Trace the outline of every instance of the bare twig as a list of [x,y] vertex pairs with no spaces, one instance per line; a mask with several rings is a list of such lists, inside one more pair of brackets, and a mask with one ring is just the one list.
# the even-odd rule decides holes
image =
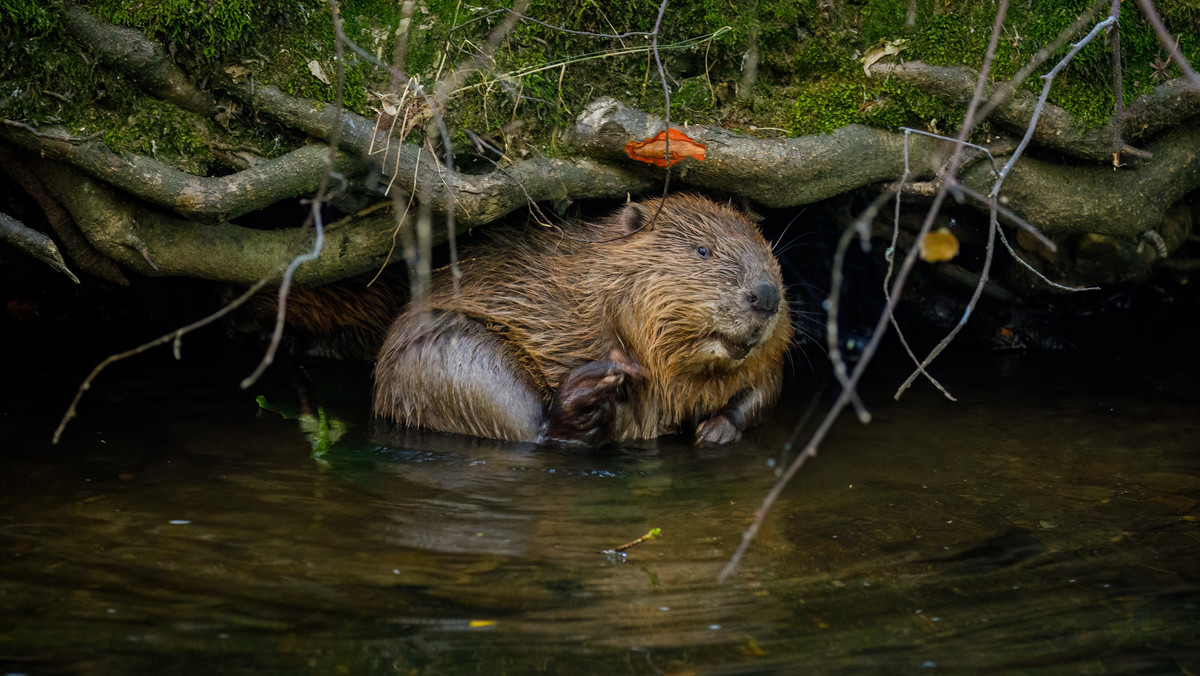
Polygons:
[[490,11],[480,16],[452,27],[449,32],[452,33],[467,26],[487,19],[497,14],[506,13],[520,20],[536,24],[558,32],[595,38],[620,39],[637,36],[651,36],[655,33],[633,31],[617,34],[609,34],[578,30],[553,25],[526,15],[514,8],[502,8]]
[[1071,50],[1047,73],[1041,76],[1044,82],[1043,89],[1033,113],[1025,135],[1014,152],[1001,170],[990,194],[993,197],[998,195],[1005,179],[1028,145],[1033,136],[1042,111],[1048,98],[1053,79],[1087,43],[1091,41],[1100,31],[1114,23],[1115,19],[1111,16],[1097,24],[1083,39],[1073,45]]
[[[77,390],[76,394],[56,429],[52,439],[52,444],[57,444],[66,426],[77,414],[77,406],[84,393],[89,390],[93,382],[104,369],[111,364],[126,358],[140,354],[155,347],[174,341],[177,345],[183,335],[207,325],[225,316],[245,303],[274,279],[278,269],[249,288],[240,296],[217,311],[197,321],[127,351],[109,356],[97,365],[85,379]],[[178,359],[178,349],[176,355]]]
[[[905,134],[904,156],[905,162],[904,173],[898,183],[894,210],[892,239],[885,256],[888,265],[883,282],[883,291],[886,302],[892,303],[892,298],[889,286],[893,272],[895,256],[898,249],[900,228],[901,200],[904,184],[911,172],[909,153],[909,135],[913,133],[930,134],[907,128],[902,128]],[[890,313],[890,322],[903,348],[921,373],[946,397],[952,401],[957,401],[942,384],[926,370],[910,345],[896,318],[894,313]],[[990,152],[978,146],[973,147],[983,149],[995,167],[995,161]],[[933,135],[931,135],[953,143],[954,139]]]
[[[1037,239],[1040,243],[1051,251],[1057,251],[1057,245],[1026,220],[1002,205],[996,204],[998,214],[1027,232]],[[956,189],[972,200],[982,204],[989,204],[988,198],[968,186],[958,183]]]
[[[798,454],[781,478],[774,485],[756,511],[754,519],[743,535],[742,541],[718,576],[718,580],[723,581],[731,574],[758,532],[770,508],[781,493],[784,487],[809,458],[815,456],[817,449],[834,422],[851,399],[859,381],[878,348],[901,291],[915,263],[918,247],[911,247],[892,285],[891,297],[877,321],[873,333],[848,381],[819,427],[813,434],[802,452]],[[1007,0],[1000,0],[989,44],[974,97],[968,107],[954,152],[949,163],[947,175],[955,175],[961,160],[967,136],[974,125],[976,113],[1007,10]],[[937,194],[918,235],[918,241],[928,233],[948,192],[948,182]]]
[[[984,264],[981,270],[978,283],[959,321],[948,334],[935,347],[898,389],[894,395],[894,399],[899,399],[917,377],[923,374],[928,375],[926,369],[932,362],[954,339],[966,324],[979,300],[986,285],[994,256],[994,242],[998,225],[995,208],[990,214],[988,226],[988,237]],[[940,388],[950,400],[956,400],[945,390]],[[990,202],[995,203],[994,197]]]
[[953,340],[967,323],[985,287],[990,271],[994,250],[995,232],[998,227],[998,197],[1005,178],[1021,155],[1032,137],[1043,107],[1049,95],[1050,87],[1055,76],[1073,59],[1075,55],[1103,29],[1115,23],[1115,17],[1111,16],[1100,22],[1082,39],[1072,46],[1071,50],[1047,73],[1042,76],[1044,87],[1025,135],[1012,155],[1000,171],[987,198],[989,203],[988,243],[984,263],[977,286],[960,320],[945,338],[935,346],[921,363],[920,368],[908,377],[893,396],[898,399],[917,377]]
[[[883,191],[841,235],[834,255],[826,325],[826,338],[828,354],[832,364],[835,377],[844,389],[849,387],[849,378],[846,364],[841,352],[841,342],[839,336],[839,303],[833,301],[840,298],[843,281],[843,268],[846,253],[853,238],[857,233],[862,251],[868,251],[870,247],[870,224],[892,195],[891,191]],[[865,424],[872,418],[856,393],[852,399],[859,421]]]
[[[665,127],[669,133],[671,121],[671,109],[670,88],[659,50],[659,34],[667,5],[670,0],[663,0],[660,5],[651,38],[651,48],[660,79],[664,94],[665,106]],[[666,133],[664,137],[664,159],[668,161],[664,172],[662,197],[653,216],[643,227],[652,228],[665,204],[671,180],[670,151],[670,134]]]
[[1101,288],[1096,286],[1086,287],[1071,287],[1053,281],[1049,279],[1043,274],[1019,256],[1008,241],[1002,228],[999,231],[1001,241],[1015,260],[1020,264],[1038,277],[1046,284],[1056,289],[1073,292],[1082,291],[1098,290]]
[[[946,136],[908,127],[900,127],[900,131],[904,132],[905,136],[905,144],[906,158],[909,145],[908,135],[912,134],[917,134],[953,143],[957,140]],[[980,151],[987,156],[992,167],[993,173],[997,173],[999,169],[994,156],[989,148],[972,143],[963,142],[963,145]],[[906,160],[905,171],[906,176],[909,173],[910,169]],[[897,189],[903,185],[903,181],[901,181]]]
[[1112,48],[1112,61],[1114,81],[1114,106],[1112,131],[1113,135],[1112,149],[1114,170],[1119,168],[1121,151],[1124,145],[1123,136],[1124,112],[1121,48],[1119,22],[1121,0],[1113,0],[1109,12],[1109,16],[1114,22],[1113,27],[1109,29]]
[[36,137],[54,141],[59,141],[78,144],[87,142],[103,136],[104,130],[99,131],[83,136],[68,135],[60,130],[56,129],[48,133],[40,130],[26,123],[14,120],[6,119],[2,119],[0,123],[13,128],[25,130]]
[[[333,130],[326,151],[326,170],[322,177],[315,196],[310,200],[310,212],[304,227],[311,223],[314,228],[314,242],[310,252],[294,257],[285,270],[279,287],[276,322],[271,340],[259,364],[252,373],[241,381],[240,388],[245,389],[251,386],[272,363],[281,341],[286,317],[288,292],[296,269],[304,263],[315,260],[320,256],[324,241],[324,227],[321,210],[329,197],[331,180],[335,174],[334,163],[338,153],[338,136],[340,132],[343,110],[343,99],[345,87],[345,58],[341,15],[337,0],[329,0],[332,22],[336,33],[335,48],[337,63],[337,79],[335,99],[335,110]],[[344,183],[344,178],[338,176]]]
[[1011,97],[1018,87],[1075,35],[1091,22],[1094,17],[1110,0],[1094,0],[1093,4],[1053,40],[1039,50],[1026,65],[1022,67],[1012,79],[999,86],[988,102],[981,107],[978,118],[981,122],[989,117],[996,107],[1006,102]]

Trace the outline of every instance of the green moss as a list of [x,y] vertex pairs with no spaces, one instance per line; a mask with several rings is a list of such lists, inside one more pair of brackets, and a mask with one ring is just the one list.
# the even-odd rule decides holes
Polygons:
[[57,16],[62,6],[61,0],[0,0],[0,27],[9,27],[18,36],[35,36],[49,31],[57,22]]
[[115,152],[131,152],[151,157],[193,173],[204,174],[213,158],[208,121],[201,116],[181,111],[173,106],[147,96],[131,98],[130,113],[121,126],[109,125],[103,139]]
[[[951,131],[961,121],[962,111],[892,79],[864,76],[858,58],[879,40],[909,39],[901,59],[980,68],[996,5],[965,0],[918,0],[915,26],[906,26],[907,0],[675,0],[668,9],[660,34],[661,58],[671,77],[671,118],[677,122],[785,128],[796,134],[823,133],[852,122],[890,128],[906,125]],[[553,154],[554,131],[567,128],[584,105],[603,94],[661,115],[666,112],[661,83],[645,37],[610,38],[567,33],[529,22],[519,23],[492,55],[480,53],[489,33],[505,16],[489,12],[509,5],[508,0],[420,0],[412,24],[405,70],[428,85],[457,67],[464,68],[444,111],[460,151],[471,154],[467,131],[524,144],[534,152]],[[0,115],[37,124],[60,123],[77,130],[104,129],[114,146],[201,169],[212,160],[208,136],[246,139],[262,151],[282,152],[295,142],[266,119],[243,114],[219,125],[207,124],[144,96],[126,81],[84,57],[56,23],[61,1],[0,0],[0,51],[17,56],[0,64]],[[138,28],[161,41],[197,83],[223,76],[228,65],[249,68],[256,82],[274,84],[290,94],[332,103],[337,90],[311,73],[309,63],[315,61],[332,84],[338,70],[328,5],[319,0],[144,0],[91,0],[89,8],[108,19]],[[1063,0],[1052,3],[1012,2],[992,68],[994,79],[1008,79],[1093,0]],[[659,0],[533,0],[527,13],[549,24],[605,34],[652,30]],[[1102,125],[1112,107],[1111,59],[1106,40],[1097,39],[1055,81],[1051,98],[1087,125]],[[1136,8],[1126,2],[1121,22],[1126,102],[1151,89],[1164,75],[1153,63],[1167,55]],[[393,0],[345,0],[340,4],[346,35],[370,54],[389,63],[403,3]],[[389,72],[349,50],[345,54],[346,106],[357,113],[373,117],[380,96],[389,89]],[[1200,7],[1192,0],[1157,0],[1158,7],[1189,59],[1200,62]],[[756,35],[760,66],[757,84],[740,98],[743,58]],[[719,37],[684,48],[667,48],[683,40],[711,34],[728,26]],[[565,65],[538,71],[550,59],[566,59]],[[1037,93],[1042,81],[1034,76],[1024,86]],[[519,132],[509,126],[515,117],[525,121]],[[476,71],[466,68],[475,58],[484,67]],[[1172,65],[1164,74],[1178,76]]]
[[856,121],[856,112],[865,101],[863,88],[853,83],[843,82],[831,79],[824,81],[806,89],[796,100],[795,111],[795,132],[800,135],[819,134],[827,133]]
[[[906,26],[907,0],[867,0],[861,11],[861,40],[851,43],[859,49],[881,40],[907,36],[912,42],[902,57],[938,65],[981,67],[996,10],[994,4],[942,0],[917,2],[917,20],[913,27]],[[1089,0],[1065,0],[1053,3],[1011,3],[991,69],[993,80],[1007,80],[1017,73],[1039,49],[1052,41],[1093,3]],[[1050,101],[1064,108],[1086,126],[1100,126],[1113,109],[1111,51],[1107,40],[1100,36],[1082,50],[1053,83]],[[1142,14],[1127,2],[1120,21],[1123,60],[1125,101],[1129,102],[1150,90],[1164,78],[1153,78],[1153,60],[1165,54]],[[1164,0],[1156,3],[1187,57],[1194,62],[1200,57],[1200,6],[1188,0]],[[1024,83],[1027,90],[1040,94],[1042,80],[1035,76]],[[1069,44],[1053,56],[1040,72],[1046,72],[1069,50]],[[1171,69],[1170,77],[1179,73]]]
[[143,0],[133,3],[122,0],[91,0],[88,10],[116,24],[134,27],[175,47],[176,54],[192,60],[212,62],[229,54],[279,24],[297,19],[307,13],[305,6],[279,0],[212,0],[203,4],[189,0]]
[[949,104],[938,98],[925,93],[913,86],[894,79],[875,78],[872,103],[862,114],[862,122],[886,129],[893,129],[903,126],[944,130],[957,128],[962,122],[966,111],[960,106]]

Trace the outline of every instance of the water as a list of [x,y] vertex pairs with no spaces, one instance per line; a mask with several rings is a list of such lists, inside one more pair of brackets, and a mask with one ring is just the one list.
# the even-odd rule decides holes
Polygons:
[[[866,427],[847,416],[777,504],[742,564],[725,585],[714,582],[771,482],[783,441],[816,390],[801,359],[796,386],[774,420],[732,447],[699,450],[678,439],[606,451],[547,449],[435,435],[393,435],[370,426],[361,397],[329,401],[323,411],[346,424],[348,432],[319,460],[295,420],[260,410],[251,395],[232,389],[238,374],[192,373],[169,364],[119,367],[91,392],[63,447],[45,444],[73,385],[10,380],[0,428],[5,466],[0,478],[0,673],[170,673],[643,674],[1016,672],[1021,673],[1200,673],[1200,400],[1193,362],[1150,363],[1105,355],[1059,354],[1024,356],[952,355],[940,369],[958,404],[921,385],[897,403],[889,397],[904,370],[883,366],[863,393],[876,419]],[[322,391],[365,392],[363,380],[325,369],[310,372]],[[618,555],[604,552],[654,529],[663,535]],[[287,409],[291,390],[276,383],[259,389]]]

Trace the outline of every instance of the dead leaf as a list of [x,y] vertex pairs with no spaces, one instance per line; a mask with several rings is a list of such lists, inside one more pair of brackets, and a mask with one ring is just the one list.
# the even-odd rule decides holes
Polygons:
[[919,249],[922,260],[932,263],[951,260],[959,254],[959,242],[948,228],[942,227],[935,231],[930,232],[920,241]]
[[249,68],[239,65],[232,65],[225,68],[224,72],[229,75],[232,80],[237,83],[241,83],[249,76],[251,72]]
[[307,64],[311,74],[316,78],[325,84],[328,85],[332,84],[330,80],[325,74],[321,65],[316,59],[312,59]]
[[[652,164],[658,167],[668,167],[686,157],[691,157],[699,161],[705,161],[706,146],[693,140],[681,131],[672,128],[668,131],[662,131],[652,137],[645,138],[641,141],[631,141],[624,148],[631,159]],[[667,158],[667,143],[668,135],[670,142],[670,156]]]
[[872,74],[870,69],[873,64],[886,57],[898,54],[902,51],[907,48],[908,40],[903,38],[892,41],[882,40],[876,45],[868,49],[864,54],[862,59],[864,71],[869,78]]

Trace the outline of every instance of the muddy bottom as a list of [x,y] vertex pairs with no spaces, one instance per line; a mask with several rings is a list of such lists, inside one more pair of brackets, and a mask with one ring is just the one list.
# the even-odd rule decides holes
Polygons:
[[[922,383],[896,403],[890,393],[906,374],[899,362],[877,370],[863,393],[875,420],[865,427],[847,415],[771,512],[762,532],[727,583],[714,581],[775,477],[784,442],[819,388],[806,360],[796,359],[793,387],[771,422],[730,447],[697,450],[684,438],[599,451],[536,448],[433,434],[399,435],[369,424],[363,374],[325,367],[305,372],[314,390],[359,393],[320,404],[326,428],[347,430],[320,459],[295,417],[294,391],[281,383],[242,393],[230,376],[133,365],[115,369],[90,393],[61,447],[46,444],[74,384],[7,383],[0,432],[0,673],[156,673],[653,674],[995,672],[1038,673],[1200,673],[1200,395],[1194,366],[1062,353],[1028,356],[963,355],[940,362],[936,372],[960,401],[952,403]],[[662,535],[619,554],[605,552],[656,528]]]

